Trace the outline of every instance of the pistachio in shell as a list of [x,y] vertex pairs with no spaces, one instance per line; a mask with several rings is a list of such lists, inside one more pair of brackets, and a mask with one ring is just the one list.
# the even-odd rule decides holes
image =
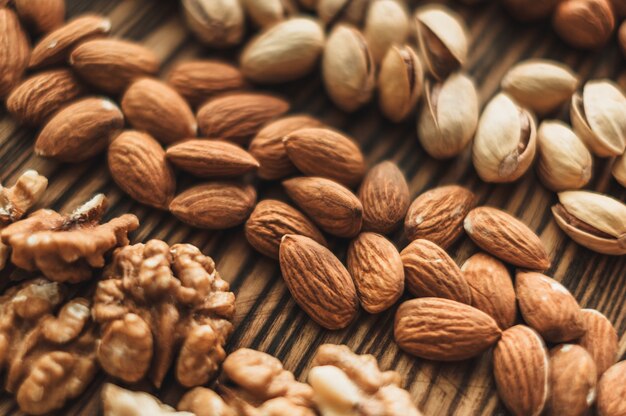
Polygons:
[[387,52],[381,66],[378,78],[379,106],[384,115],[392,121],[399,122],[407,118],[413,111],[422,93],[424,77],[421,61],[413,49],[407,45],[402,46],[392,46]]
[[255,25],[262,28],[266,28],[272,25],[282,21],[291,16],[296,14],[298,9],[292,0],[241,0],[241,2],[244,7],[246,13]]
[[239,0],[181,0],[183,15],[187,23],[188,28],[192,31],[201,42],[209,46],[219,48],[224,48],[234,46],[241,42],[245,31],[245,17],[244,12]]
[[626,187],[626,153],[615,159],[612,168],[612,173],[617,182],[621,184],[622,186]]
[[387,52],[392,45],[400,45],[404,44],[407,38],[409,30],[409,21],[408,14],[404,5],[395,0],[378,0],[371,3],[366,16],[364,30],[364,35],[367,41],[374,60],[377,64],[381,63]]

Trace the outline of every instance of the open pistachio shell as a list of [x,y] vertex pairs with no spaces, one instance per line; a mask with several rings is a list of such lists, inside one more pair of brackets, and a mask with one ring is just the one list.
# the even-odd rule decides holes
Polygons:
[[404,44],[408,35],[409,27],[409,20],[407,12],[403,4],[395,0],[377,0],[370,4],[365,20],[364,33],[374,60],[377,64],[382,61],[390,47],[395,44],[400,45]]
[[612,173],[614,177],[622,186],[626,187],[626,153],[616,159],[612,167]]
[[423,72],[422,65],[415,51],[409,46],[392,46],[388,51],[382,63],[378,79],[379,103],[381,110],[386,117],[395,122],[399,122],[405,119],[414,109],[418,100],[422,93],[423,81]]

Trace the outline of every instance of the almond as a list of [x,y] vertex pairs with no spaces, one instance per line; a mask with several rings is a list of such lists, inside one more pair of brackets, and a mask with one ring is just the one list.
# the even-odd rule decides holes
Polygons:
[[63,24],[65,19],[65,0],[14,0],[14,5],[20,20],[36,34],[49,32]]
[[232,141],[242,144],[247,143],[260,129],[266,123],[282,115],[288,111],[290,106],[285,100],[270,95],[249,93],[233,93],[213,98],[207,102],[198,110],[197,120],[200,132],[203,136],[223,139]]
[[308,128],[295,131],[285,136],[283,140],[289,158],[299,170],[308,176],[317,176],[332,179],[351,188],[361,182],[366,169],[363,155],[357,144],[351,139],[335,131],[325,128]]
[[390,308],[400,297],[404,290],[404,272],[401,258],[395,246],[382,235],[369,232],[365,232],[358,235],[349,245],[347,257],[347,263],[348,269],[355,283],[359,299],[362,306],[367,312],[375,314]]
[[154,75],[158,72],[160,65],[159,60],[153,52],[138,43],[117,39],[94,39],[81,44],[72,51],[69,60],[71,66],[86,82],[109,94],[120,94],[136,79],[143,77]]
[[284,235],[280,247],[280,266],[283,278],[291,294],[303,310],[316,322],[327,329],[331,330],[344,328],[355,319],[358,309],[358,301],[355,287],[350,275],[343,265],[330,250],[306,236],[290,235]]
[[472,210],[464,220],[464,228],[468,235],[479,247],[498,258],[513,265],[534,270],[546,270],[551,263],[544,245],[537,235],[523,223],[514,217],[498,209],[490,207],[480,207]]
[[586,349],[594,359],[599,377],[610,367],[617,362],[619,345],[618,344],[618,338],[616,330],[607,317],[598,311],[593,309],[581,309],[581,315],[585,334],[576,342]]
[[466,188],[454,185],[449,185],[432,189],[423,193],[414,200],[410,206],[407,213],[404,226],[405,234],[409,240],[422,239],[430,240],[445,249],[451,246],[463,233],[463,221],[469,212],[476,204],[476,196]]
[[501,332],[493,318],[479,310],[468,305],[447,299],[439,298],[420,298],[403,302],[398,309],[395,317],[394,334],[395,339],[400,348],[406,352],[421,358],[440,361],[453,361],[464,360],[478,355],[499,340]]
[[316,177],[299,177],[284,181],[283,185],[290,198],[317,224],[326,232],[339,237],[350,238],[356,236],[361,229],[363,208],[357,197],[348,189],[332,180]]
[[430,241],[420,239],[412,242],[401,252],[401,256],[406,278],[406,285],[409,292],[418,297],[434,297],[450,299],[467,304],[471,304],[471,296],[470,287],[457,265],[443,249]]
[[565,287],[555,280],[540,273],[532,272],[517,272],[515,286],[521,314],[528,325],[534,329],[547,341],[557,343],[574,340],[584,335],[584,327],[580,307],[577,301]]
[[181,221],[195,227],[209,229],[224,229],[233,227],[243,223],[253,210],[256,200],[256,192],[253,186],[232,182],[224,181],[222,182],[212,182],[194,186],[175,197],[170,204],[170,211]]
[[510,327],[515,323],[517,310],[516,303],[516,297],[511,277],[509,271],[503,263],[491,256],[484,253],[477,253],[466,260],[461,269],[462,273],[470,288],[472,301],[472,305],[493,317],[496,321],[501,329],[505,329]]
[[550,393],[546,408],[548,416],[559,416],[564,415],[581,416],[586,414],[595,400],[597,379],[597,371],[593,359],[585,349],[577,345],[563,344],[552,349],[549,356],[550,378]]
[[323,246],[327,245],[325,238],[318,229],[306,216],[296,209],[289,205],[281,201],[268,199],[259,202],[245,224],[245,234],[248,241],[256,250],[265,255],[275,259],[279,259],[279,249],[282,237],[287,234],[296,235],[301,235],[309,237]]
[[196,137],[196,123],[191,109],[181,96],[173,89],[166,84],[156,79],[144,78],[133,82],[124,94],[121,103],[122,109],[127,120],[135,129],[146,131],[162,143],[169,144],[185,138]]
[[9,96],[6,103],[8,111],[21,123],[36,126],[43,124],[57,111],[65,105],[85,94],[85,89],[69,69],[56,69],[38,73],[25,80],[14,89]]
[[51,118],[41,131],[35,143],[35,153],[40,156],[47,157],[64,162],[79,162],[90,158],[105,150],[111,139],[115,137],[124,126],[124,118],[118,106],[108,99],[99,97],[90,97],[75,102],[62,109]]
[[597,393],[597,410],[599,416],[621,416],[626,415],[626,400],[623,399],[626,397],[626,360],[615,364],[605,371],[598,384]]
[[291,132],[304,128],[323,126],[320,121],[305,115],[299,115],[282,118],[269,123],[258,132],[251,142],[249,148],[250,153],[259,161],[260,165],[257,173],[262,179],[271,180],[280,179],[290,175],[296,171],[295,167],[288,156],[282,139]]
[[125,131],[115,138],[108,148],[108,164],[111,175],[120,188],[134,199],[141,203],[160,209],[166,210],[175,193],[175,178],[173,170],[166,159],[164,150],[156,140],[147,134],[135,131]]
[[104,36],[110,32],[111,28],[111,23],[109,19],[98,15],[83,15],[68,22],[64,25],[46,35],[37,43],[33,49],[28,66],[31,68],[36,68],[63,63],[67,60],[73,48],[82,42],[92,38]]
[[15,13],[11,10],[7,8],[0,8],[0,98],[5,97],[20,80],[27,66],[30,52],[30,47],[28,38],[22,27]]
[[515,415],[520,415],[536,416],[540,415],[547,401],[549,381],[549,362],[547,352],[543,341],[539,335],[532,329],[523,325],[516,325],[504,331],[493,352],[493,359],[494,375],[499,396],[509,410]]
[[170,146],[167,150],[167,158],[177,167],[198,177],[225,177],[240,176],[257,169],[260,164],[249,153],[236,144],[218,140],[196,139],[192,139]]

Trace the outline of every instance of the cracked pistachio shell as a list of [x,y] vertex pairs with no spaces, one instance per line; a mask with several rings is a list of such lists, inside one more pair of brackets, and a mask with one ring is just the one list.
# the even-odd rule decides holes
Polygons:
[[292,0],[241,0],[247,14],[257,27],[265,28],[282,21],[288,17],[297,13],[297,7]]
[[325,25],[330,26],[337,22],[346,22],[356,25],[360,25],[364,20],[368,7],[372,0],[317,0],[316,10],[319,17]]
[[403,120],[412,113],[422,93],[423,81],[424,76],[421,62],[413,49],[409,45],[403,46],[392,46],[388,51],[381,65],[378,79],[379,105],[384,115],[391,120],[395,122],[399,122]]
[[418,43],[425,66],[434,77],[440,80],[444,79],[451,73],[463,67],[467,59],[468,43],[466,29],[461,17],[443,5],[427,5],[416,10],[415,15]]
[[579,244],[589,249],[600,253],[612,255],[626,255],[626,205],[618,200],[603,194],[586,191],[566,191],[558,194],[559,202],[551,208],[555,219],[560,228],[572,239]]
[[626,187],[626,153],[616,159],[612,167],[612,173],[614,177],[622,186]]
[[367,41],[374,60],[377,64],[381,62],[392,45],[400,45],[404,44],[409,32],[409,20],[407,12],[404,5],[395,0],[375,0],[369,7],[365,22],[364,35]]
[[498,183],[515,181],[525,173],[533,162],[536,150],[536,124],[534,116],[527,110],[518,106],[506,93],[500,93],[493,98],[485,108],[480,118],[473,145],[473,163],[480,177],[486,182],[494,182]]
[[327,41],[324,51],[322,63],[322,73],[326,91],[335,104],[343,110],[349,112],[354,111],[371,100],[374,83],[375,66],[364,36],[356,29],[348,25],[339,24],[331,33]]
[[258,83],[280,83],[293,80],[302,77],[314,69],[324,46],[324,33],[321,27],[315,20],[308,18],[292,18],[276,24],[263,31],[250,41],[242,53],[240,60],[240,66],[243,73],[248,79]]
[[461,73],[456,73],[449,76],[443,83],[426,81],[425,95],[419,116],[417,128],[420,142],[426,151],[434,158],[443,159],[456,156],[466,147],[474,135],[478,123],[479,111],[478,99],[474,83],[469,77]]
[[554,61],[537,59],[531,59],[520,63],[511,68],[504,77],[501,84],[502,90],[508,94],[521,105],[528,108],[538,114],[547,114],[556,110],[568,101],[578,86],[578,76],[567,66]]
[[182,0],[183,14],[189,28],[197,37],[201,42],[213,47],[223,48],[236,45],[241,42],[245,29],[245,17],[244,12],[239,0]]
[[626,97],[616,84],[608,80],[596,80],[587,82],[583,89],[582,95],[578,92],[573,95],[570,110],[570,117],[574,130],[594,154],[601,157],[616,156],[623,154],[626,147]]
[[585,145],[571,129],[564,122],[553,120],[545,120],[539,127],[537,134],[538,163],[537,168],[538,175],[546,187],[557,192],[572,189],[579,189],[588,183],[591,177],[593,160],[591,154]]

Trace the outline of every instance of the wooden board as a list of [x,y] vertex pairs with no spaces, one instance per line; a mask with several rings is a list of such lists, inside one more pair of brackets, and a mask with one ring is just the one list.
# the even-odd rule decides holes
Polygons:
[[[199,231],[177,222],[171,215],[144,207],[122,194],[109,177],[104,157],[77,165],[62,165],[33,156],[32,147],[36,132],[20,128],[0,109],[0,182],[11,184],[26,168],[35,168],[51,180],[42,205],[64,210],[71,209],[97,192],[104,192],[110,199],[109,217],[131,212],[139,216],[142,226],[133,236],[136,242],[156,238],[172,242],[191,242],[214,258],[223,277],[230,282],[237,295],[236,329],[228,345],[229,351],[244,346],[263,350],[279,358],[302,379],[316,347],[324,342],[345,343],[358,352],[375,354],[384,369],[397,369],[404,377],[405,385],[426,415],[498,415],[506,413],[495,392],[489,355],[459,363],[440,364],[413,358],[399,351],[392,339],[393,310],[374,316],[364,313],[347,329],[334,332],[324,330],[312,322],[294,303],[281,280],[277,263],[257,254],[247,245],[241,228],[222,232]],[[626,257],[606,257],[581,248],[566,238],[553,221],[549,208],[556,200],[555,195],[541,186],[532,171],[516,184],[491,185],[480,182],[471,165],[469,151],[451,161],[437,162],[427,156],[417,143],[414,121],[394,126],[382,119],[374,104],[350,116],[339,112],[324,95],[318,74],[274,89],[293,102],[293,112],[311,113],[330,125],[345,131],[361,143],[370,165],[386,158],[395,161],[407,175],[412,196],[438,185],[456,183],[469,187],[479,195],[480,203],[501,207],[518,216],[540,235],[552,255],[553,265],[548,272],[572,291],[583,307],[596,308],[608,316],[620,335],[620,356],[624,360],[626,349]],[[514,21],[493,1],[484,6],[470,9],[451,3],[466,19],[473,43],[467,71],[476,79],[482,104],[496,92],[502,75],[515,61],[535,57],[553,58],[571,65],[583,78],[616,77],[623,62],[615,44],[599,53],[582,53],[573,51],[556,38],[547,24],[522,24]],[[187,32],[178,15],[178,1],[132,0],[68,0],[68,16],[74,16],[89,11],[106,14],[112,19],[115,36],[133,39],[150,47],[164,60],[163,75],[177,61],[195,56],[216,57],[216,53],[200,46]],[[101,373],[81,398],[57,414],[70,415],[98,414],[100,386],[107,378]],[[604,161],[597,161],[589,188],[609,193],[624,201],[626,193],[612,178]],[[167,403],[176,403],[182,391],[170,376],[158,394]],[[465,237],[450,252],[459,264],[476,251],[476,247]],[[259,197],[284,197],[277,183],[258,183]],[[0,414],[19,414],[14,401],[6,394],[0,397]],[[346,242],[338,241],[332,245],[343,259]],[[393,237],[401,248],[405,243],[399,233]],[[181,179],[179,189],[189,181]]]

